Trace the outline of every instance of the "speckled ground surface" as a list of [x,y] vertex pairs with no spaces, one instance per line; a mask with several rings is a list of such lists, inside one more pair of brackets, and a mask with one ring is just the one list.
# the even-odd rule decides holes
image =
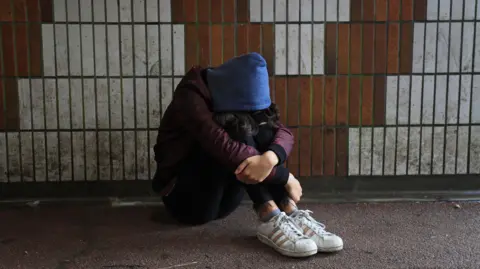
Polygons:
[[255,217],[246,204],[227,219],[194,228],[181,226],[171,221],[161,207],[140,207],[114,208],[103,206],[39,206],[35,208],[0,208],[0,268],[10,269],[17,268],[51,268],[55,269],[74,268],[128,269],[195,268],[353,268],[383,269],[396,268],[480,268],[480,203],[461,204],[459,209],[451,203],[394,203],[390,204],[308,204],[303,206],[314,211],[315,216],[326,223],[329,229],[344,237],[345,251],[331,255],[317,255],[308,259],[291,259],[282,257],[255,239]]

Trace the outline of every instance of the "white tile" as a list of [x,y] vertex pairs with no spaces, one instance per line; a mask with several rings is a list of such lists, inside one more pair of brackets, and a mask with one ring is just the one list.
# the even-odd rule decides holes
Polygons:
[[348,161],[348,175],[352,176],[353,175],[359,175],[359,169],[358,162],[360,154],[359,145],[359,132],[360,134],[359,128],[349,128],[349,140]]
[[[275,1],[274,5],[275,19],[276,22],[287,22],[287,0],[273,0]],[[264,18],[264,22],[268,22],[265,20]]]
[[137,131],[136,134],[137,147],[133,150],[136,150],[137,157],[136,170],[137,173],[136,178],[140,180],[147,180],[151,179],[151,170],[149,174],[150,167],[148,155],[151,147],[148,138],[148,131]]
[[474,123],[480,123],[480,75],[474,75],[473,78],[473,88],[471,84],[471,88],[466,90],[471,93],[472,98],[472,102],[471,107],[468,108],[472,110],[472,115],[471,122]]
[[[118,22],[119,14],[122,22],[132,22],[132,14],[134,22],[171,22],[171,16],[170,0],[104,0],[100,1],[94,0],[54,0],[54,20],[57,22],[76,22],[80,21],[85,22],[92,22],[92,14],[95,22]],[[105,4],[108,7],[105,15]]]
[[277,24],[275,27],[275,74],[280,75],[286,74],[287,72],[287,65],[288,67],[286,55],[287,47],[287,43],[286,39],[287,33],[287,29],[286,25]]
[[[382,175],[382,165],[385,165],[384,175],[418,175],[463,174],[467,173],[468,151],[470,150],[470,159],[479,157],[480,153],[478,149],[480,142],[479,130],[476,126],[472,127],[470,148],[468,145],[468,138],[469,126],[449,126],[445,127],[389,127],[385,128],[379,127],[373,128],[374,136],[372,140],[372,128],[353,128],[349,128],[349,175]],[[471,173],[478,173],[479,166],[471,161]],[[383,138],[385,129],[385,143]],[[371,143],[373,140],[373,148]]]
[[57,93],[58,115],[59,123],[58,127],[61,129],[71,129],[72,118],[71,117],[73,113],[72,104],[73,103],[70,98],[70,94],[69,90],[72,85],[69,79],[57,79]]
[[460,20],[464,19],[467,20],[471,20],[475,19],[475,8],[476,0],[472,0],[456,1],[452,2],[452,0],[428,0],[427,5],[427,20],[439,20],[443,21],[454,20]]
[[[471,75],[452,75],[448,76],[444,75],[433,76],[428,75],[424,76],[411,76],[412,82],[410,86],[410,76],[399,76],[400,80],[395,76],[388,76],[387,81],[386,114],[387,124],[396,124],[397,120],[399,124],[409,124],[408,118],[410,115],[410,124],[444,124],[446,119],[448,124],[465,123],[470,123],[470,102],[472,102],[472,120],[480,119],[480,110],[477,108],[480,104],[480,96],[475,94],[476,90],[479,86],[474,86],[474,94],[472,100],[470,92],[472,91]],[[476,74],[473,79],[478,79]],[[398,116],[397,113],[397,105],[398,107]]]
[[288,21],[291,22],[296,22],[301,21],[300,16],[300,10],[301,12],[300,5],[300,0],[288,0],[287,3]]
[[160,87],[161,87],[159,79],[149,79],[148,81],[149,85],[148,92],[149,93],[148,98],[149,107],[148,108],[149,120],[148,118],[149,127],[155,127],[159,126],[160,122],[160,119],[163,114],[163,110],[162,109],[160,93],[161,91]]
[[[305,24],[290,24],[286,25],[276,25],[275,36],[276,43],[275,72],[277,75],[314,74],[323,74],[323,55],[324,33],[324,25],[322,24],[313,26]],[[312,59],[313,61],[313,68],[312,65]],[[288,41],[288,46],[286,45]]]
[[[111,172],[112,168],[110,163],[113,162],[110,152],[110,148],[120,147],[119,140],[110,140],[111,132],[102,131],[98,133],[99,147],[98,154],[99,170],[99,174],[100,180],[111,180]],[[110,141],[111,141],[116,144],[111,144]]]
[[171,0],[158,0],[160,1],[159,11],[160,13],[160,22],[171,22]]
[[149,102],[147,97],[149,92],[147,88],[150,86],[147,79],[141,78],[137,78],[135,81],[135,95],[136,99],[135,101],[136,107],[136,111],[135,115],[136,119],[136,128],[147,128],[147,116],[149,108]]
[[[473,58],[474,42],[474,23],[467,22],[463,24],[463,32],[462,29],[462,23],[453,22],[455,23],[439,23],[437,29],[437,23],[427,23],[425,28],[425,23],[415,23],[414,28],[413,72],[417,73],[424,72],[430,73],[437,72],[471,72],[472,68],[472,60],[475,64],[475,69],[479,68],[476,62],[480,63],[477,56]],[[477,31],[477,35],[476,39],[480,41],[480,31]],[[424,41],[425,42],[425,51],[424,48]],[[450,42],[451,39],[455,42]]]
[[[262,12],[263,14],[263,22],[300,22],[323,22],[350,21],[350,1],[346,0],[294,0],[290,1],[282,0],[263,0],[263,9],[262,11],[261,1],[250,0],[250,18],[252,22],[258,22],[262,21]],[[313,21],[312,18],[312,12],[313,14]]]
[[409,127],[411,128],[407,129],[407,134],[409,138],[408,145],[408,163],[406,163],[407,167],[407,174],[410,175],[419,175],[420,157],[421,140],[420,135],[421,127]]
[[49,79],[41,80],[43,79],[18,79],[19,103],[20,129],[53,129],[57,128],[57,98],[55,80]]
[[[157,25],[110,25],[106,26],[102,25],[68,25],[57,25],[45,24],[43,28],[43,46],[45,75],[50,76],[60,75],[91,76],[95,75],[102,76],[109,75],[113,76],[128,75],[136,75],[142,76],[149,75],[158,76],[158,64],[162,62],[162,75],[171,75],[173,71],[175,75],[183,75],[185,71],[184,25],[160,25],[160,32]],[[172,53],[172,36],[174,48]],[[162,61],[159,60],[161,50]],[[171,61],[173,56],[176,61]]]
[[151,177],[152,179],[156,171],[157,164],[155,160],[155,154],[153,148],[156,143],[157,133],[156,131],[150,131],[149,134],[150,138],[149,143],[150,146],[149,147],[150,156],[149,165],[151,173]]
[[478,161],[480,158],[480,126],[472,126],[471,129],[471,144],[469,149],[470,151],[470,161],[469,166],[470,164],[470,169],[469,173],[473,173],[477,174],[480,173],[480,162]]
[[171,102],[172,100],[174,91],[176,87],[181,80],[181,79],[177,78],[173,79],[169,78],[162,78],[161,83],[161,103],[162,107],[161,110],[162,116],[166,110]]
[[106,12],[107,12],[106,17],[106,21],[109,22],[118,22],[119,20],[119,15],[118,0],[105,0]]
[[96,79],[95,82],[96,95],[96,99],[97,109],[95,113],[95,118],[96,116],[95,122],[99,121],[98,122],[98,128],[103,128],[101,129],[109,128],[109,120],[111,108],[110,107],[109,96],[111,91],[110,89],[112,80],[102,79]]
[[123,109],[123,128],[135,128],[136,111],[135,102],[135,94],[136,90],[135,88],[134,79],[124,79],[120,81],[120,93],[123,98],[123,105],[122,103]]
[[316,2],[313,0],[299,0],[300,2],[300,11],[301,21],[306,22],[313,22],[312,14],[313,8],[313,2]]
[[98,155],[97,152],[97,133],[95,132],[86,132],[85,134],[85,138],[86,148],[85,146],[86,161],[85,165],[87,170],[86,176],[86,180],[91,181],[95,180],[99,180],[97,172],[98,169],[97,164]]

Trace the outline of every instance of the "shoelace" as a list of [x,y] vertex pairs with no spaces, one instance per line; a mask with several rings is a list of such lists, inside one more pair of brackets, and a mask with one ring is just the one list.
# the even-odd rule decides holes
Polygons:
[[325,230],[326,226],[324,224],[317,221],[309,214],[312,214],[313,212],[309,210],[298,210],[292,214],[292,218],[296,218],[303,219],[304,222],[306,222],[305,224],[310,227],[313,231],[319,235],[329,235],[332,233],[330,233]]
[[292,220],[292,219],[283,212],[282,212],[277,218],[274,224],[275,227],[280,227],[284,232],[285,236],[287,236],[291,241],[300,239],[305,238],[304,234],[301,231]]

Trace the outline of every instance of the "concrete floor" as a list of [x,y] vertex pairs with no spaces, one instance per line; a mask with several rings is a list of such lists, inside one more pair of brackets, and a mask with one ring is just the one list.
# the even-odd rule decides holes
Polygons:
[[459,209],[451,203],[394,203],[389,204],[309,204],[303,205],[314,211],[316,218],[325,221],[329,229],[343,237],[345,242],[345,251],[331,255],[319,255],[303,260],[282,257],[256,240],[254,227],[255,219],[248,206],[243,206],[229,218],[200,227],[183,227],[171,222],[161,208],[143,207],[113,208],[103,206],[39,206],[35,208],[0,208],[0,269],[25,268],[37,269],[42,268],[62,269],[71,268],[105,269],[218,268],[353,268],[357,269],[418,268],[480,268],[480,203],[461,204]]

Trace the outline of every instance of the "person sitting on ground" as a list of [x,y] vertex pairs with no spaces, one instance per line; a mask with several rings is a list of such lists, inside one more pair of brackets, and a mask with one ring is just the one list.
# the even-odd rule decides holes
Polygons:
[[294,257],[306,257],[321,252],[334,252],[343,249],[343,242],[341,238],[324,230],[325,226],[317,221],[310,215],[310,211],[298,209],[296,204],[302,196],[302,189],[298,180],[283,166],[292,148],[294,141],[293,135],[279,120],[279,111],[270,99],[269,78],[265,59],[259,53],[250,53],[232,59],[215,68],[193,67],[185,76],[177,87],[171,103],[165,112],[160,124],[156,143],[154,147],[157,169],[153,181],[153,189],[161,195],[167,211],[179,222],[192,225],[199,225],[227,217],[239,206],[246,191],[253,204],[261,222],[257,230],[257,236],[260,241],[270,246],[283,255]]

